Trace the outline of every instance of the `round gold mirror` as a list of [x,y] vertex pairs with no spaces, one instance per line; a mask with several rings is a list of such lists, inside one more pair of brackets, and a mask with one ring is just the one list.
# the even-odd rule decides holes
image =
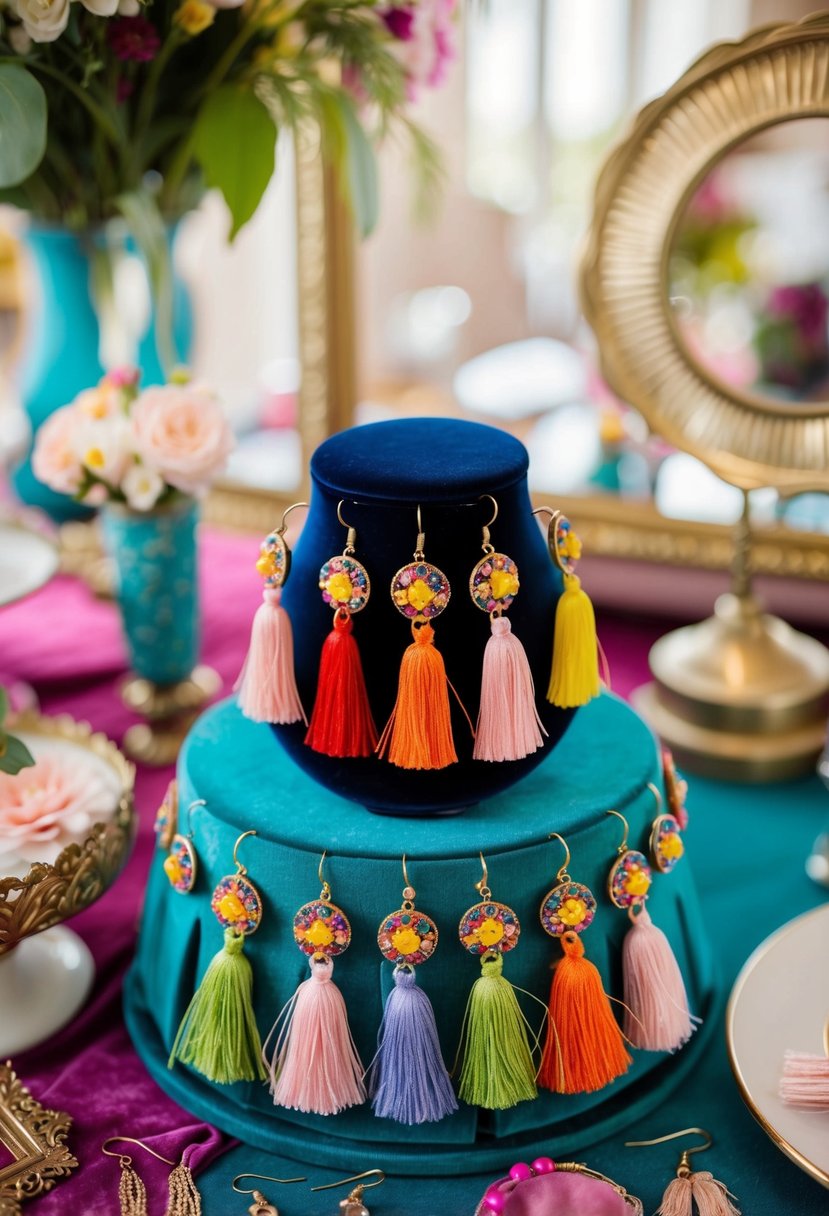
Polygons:
[[744,516],[736,533],[732,591],[718,598],[711,619],[671,632],[654,644],[649,659],[654,682],[637,692],[636,704],[686,765],[716,776],[762,780],[786,777],[813,766],[822,742],[829,689],[829,650],[765,612],[752,594],[748,491],[772,485],[784,494],[829,489],[829,12],[792,24],[762,27],[738,43],[720,43],[704,54],[667,92],[644,108],[607,160],[599,177],[582,267],[582,303],[597,337],[602,371],[615,392],[642,412],[654,431],[745,492]]
[[[602,370],[615,391],[639,408],[654,430],[676,446],[695,455],[726,480],[745,489],[772,485],[784,490],[829,489],[829,332],[825,304],[829,296],[829,246],[824,264],[820,244],[823,229],[811,216],[798,227],[797,211],[809,202],[789,179],[792,203],[789,229],[771,231],[758,211],[756,191],[747,206],[744,194],[764,176],[775,217],[783,213],[779,199],[794,157],[809,158],[812,198],[819,212],[829,195],[829,15],[823,12],[796,24],[762,27],[739,43],[722,43],[709,50],[664,94],[640,112],[627,135],[608,158],[597,183],[594,212],[582,266],[582,307],[598,338]],[[813,244],[808,271],[786,262],[786,247],[808,232]],[[712,226],[721,248],[710,247]],[[718,265],[719,279],[705,275]]]

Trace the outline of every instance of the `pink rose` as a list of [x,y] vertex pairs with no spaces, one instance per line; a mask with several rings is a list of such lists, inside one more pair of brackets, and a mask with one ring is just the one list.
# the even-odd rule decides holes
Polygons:
[[131,418],[135,448],[145,465],[156,471],[172,486],[186,493],[197,494],[205,491],[212,480],[221,472],[234,445],[233,435],[218,401],[206,388],[191,384],[149,388],[141,393],[133,406]]
[[77,491],[81,482],[83,473],[81,462],[76,453],[75,434],[79,419],[73,405],[62,407],[53,413],[37,431],[32,461],[33,470],[36,477],[57,492],[71,495]]
[[[456,56],[456,18],[457,0],[420,0],[420,3],[392,6],[384,15],[384,20],[397,40],[394,51],[406,70],[408,100],[415,100],[420,85],[436,87],[444,82],[449,64]],[[390,19],[397,23],[389,26]]]
[[[110,819],[118,802],[119,784],[117,775],[104,770],[100,763],[86,758],[80,749],[74,747],[48,752],[37,758],[34,765],[23,769],[14,776],[0,772],[0,872],[5,873],[3,858],[52,863],[66,846],[74,841],[83,842],[95,824]],[[36,739],[29,746],[38,746]]]

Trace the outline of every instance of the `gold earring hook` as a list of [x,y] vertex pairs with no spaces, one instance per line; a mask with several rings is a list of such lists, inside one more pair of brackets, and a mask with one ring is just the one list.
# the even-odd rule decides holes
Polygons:
[[237,1176],[232,1180],[231,1185],[232,1189],[237,1193],[242,1194],[255,1194],[258,1188],[250,1188],[244,1189],[236,1185],[243,1179],[253,1179],[267,1181],[282,1184],[290,1184],[304,1182],[308,1179],[304,1177],[285,1179],[252,1173],[244,1173]]
[[337,517],[340,524],[347,529],[347,538],[346,545],[343,552],[343,556],[351,556],[355,553],[357,535],[356,528],[345,521],[342,515],[342,509],[345,499],[341,499],[338,504],[337,509]]
[[404,879],[404,883],[406,888],[411,888],[412,886],[408,875],[407,866],[407,861],[406,856],[407,855],[403,854],[402,859],[402,867]]
[[417,504],[417,537],[416,548],[413,555],[415,561],[423,561],[425,557],[425,532],[423,531],[422,520],[421,505]]
[[704,1139],[704,1143],[684,1149],[681,1154],[676,1169],[677,1177],[684,1177],[691,1173],[690,1158],[693,1154],[706,1151],[713,1146],[713,1138],[707,1130],[699,1127],[689,1127],[660,1137],[649,1140],[625,1142],[625,1147],[643,1147],[661,1144],[689,1134],[701,1135]]
[[556,876],[558,882],[561,883],[569,881],[568,867],[571,857],[570,851],[566,841],[558,832],[553,832],[548,835],[548,839],[557,839],[564,848],[566,856],[564,862],[558,870]]
[[486,524],[482,526],[482,551],[486,554],[490,554],[494,552],[494,547],[491,543],[490,538],[490,528],[497,518],[499,509],[496,499],[490,494],[485,494],[480,496],[479,502],[488,499],[493,504],[493,514]]
[[550,516],[547,532],[547,538],[548,550],[553,561],[562,572],[568,572],[567,564],[559,551],[557,533],[558,525],[564,514],[558,509],[553,509],[547,506],[542,506],[532,510],[532,516],[546,514]]
[[322,1191],[350,1184],[354,1182],[358,1182],[362,1179],[372,1177],[377,1179],[371,1182],[361,1184],[355,1191],[359,1190],[361,1194],[365,1190],[382,1184],[385,1180],[385,1173],[381,1170],[376,1168],[367,1170],[360,1174],[331,1183],[310,1188],[312,1192]]
[[202,799],[198,799],[191,802],[187,809],[187,825],[188,829],[187,834],[187,839],[193,839],[192,818],[192,814],[193,810],[207,805],[206,800]]
[[323,876],[323,867],[327,854],[327,850],[325,848],[321,857],[318,868],[318,877],[322,887],[320,895],[320,899],[326,901],[330,900],[331,896],[331,889],[329,883]]
[[482,852],[478,852],[481,863],[483,872],[482,878],[475,884],[475,888],[480,894],[483,900],[487,900],[491,898],[491,891],[488,885],[488,867]]
[[287,518],[292,511],[299,508],[307,508],[309,504],[305,502],[296,502],[288,507],[283,513],[281,522],[279,526],[276,530],[277,535],[282,536],[287,530]]
[[104,1155],[117,1158],[122,1166],[130,1165],[133,1159],[129,1156],[109,1150],[106,1146],[116,1141],[123,1143],[135,1144],[143,1149],[155,1158],[172,1167],[176,1165],[175,1161],[170,1160],[157,1152],[142,1141],[135,1138],[115,1135],[106,1139],[101,1146],[101,1150]]
[[236,866],[239,875],[244,876],[247,872],[246,867],[238,861],[237,852],[242,841],[247,837],[257,835],[257,831],[252,829],[241,834],[237,839],[234,845],[233,852],[233,861]]
[[663,800],[661,792],[653,782],[649,782],[647,787],[653,794],[656,800],[657,806],[657,814],[661,813],[663,805]]
[[614,816],[621,820],[624,826],[624,837],[621,843],[618,847],[617,851],[620,856],[627,851],[629,831],[629,825],[627,819],[619,812],[614,809],[610,809],[605,812]]

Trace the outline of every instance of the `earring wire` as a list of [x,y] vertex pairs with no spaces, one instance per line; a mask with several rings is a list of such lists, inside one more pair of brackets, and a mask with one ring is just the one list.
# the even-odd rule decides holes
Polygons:
[[273,1182],[280,1184],[289,1184],[305,1182],[308,1179],[304,1177],[285,1179],[252,1173],[244,1173],[237,1176],[232,1180],[231,1185],[232,1189],[237,1193],[242,1194],[254,1194],[257,1188],[252,1188],[244,1189],[236,1185],[243,1179],[253,1179]]
[[614,816],[621,820],[624,826],[624,836],[622,842],[618,847],[617,851],[620,856],[627,851],[629,831],[629,825],[627,820],[621,813],[614,809],[608,809],[606,813]]
[[345,521],[342,515],[342,509],[345,499],[341,499],[338,504],[337,509],[337,518],[341,525],[347,529],[347,539],[345,548],[343,552],[343,556],[351,556],[355,553],[357,535],[356,528]]
[[288,507],[283,513],[281,522],[279,526],[276,530],[277,535],[283,536],[287,529],[287,518],[292,511],[299,508],[307,508],[309,504],[305,502],[296,502]]
[[488,885],[488,867],[482,852],[479,852],[479,855],[483,871],[483,876],[475,886],[484,901],[491,898],[491,891]]
[[318,877],[322,887],[320,898],[322,900],[330,900],[331,896],[331,889],[329,883],[323,876],[323,867],[327,854],[327,850],[325,848],[321,857],[318,868]]
[[708,1151],[713,1145],[713,1138],[707,1130],[699,1127],[689,1127],[660,1137],[649,1140],[625,1142],[625,1147],[644,1147],[662,1144],[686,1135],[695,1134],[704,1136],[704,1143],[686,1148],[682,1152],[676,1168],[677,1177],[684,1177],[691,1173],[690,1158],[693,1154]]
[[114,1152],[106,1147],[113,1142],[129,1143],[139,1146],[152,1156],[173,1168],[176,1162],[164,1157],[139,1139],[122,1136],[113,1136],[106,1139],[100,1148],[103,1154],[111,1157],[118,1158],[121,1165],[126,1166],[132,1164],[132,1158],[128,1155]]
[[193,840],[192,817],[193,810],[201,807],[205,807],[207,804],[205,799],[197,799],[190,803],[187,809],[187,825],[188,829],[187,834],[187,838]]
[[656,800],[657,806],[657,815],[661,812],[663,805],[663,800],[661,792],[653,782],[649,782],[647,787],[653,794]]
[[385,1180],[385,1175],[383,1171],[379,1169],[370,1169],[360,1174],[331,1183],[310,1188],[312,1192],[316,1192],[334,1188],[356,1182],[360,1182],[361,1179],[373,1177],[377,1180],[360,1185],[360,1190],[366,1190],[382,1184]]
[[548,839],[557,839],[564,848],[566,856],[564,862],[558,870],[556,876],[558,882],[561,883],[569,881],[568,866],[571,859],[571,853],[566,841],[558,832],[553,832],[548,835]]
[[233,854],[233,861],[237,868],[238,874],[242,876],[246,875],[247,871],[246,867],[238,861],[237,852],[241,843],[246,837],[255,836],[258,834],[254,828],[241,834],[237,839],[234,845]]

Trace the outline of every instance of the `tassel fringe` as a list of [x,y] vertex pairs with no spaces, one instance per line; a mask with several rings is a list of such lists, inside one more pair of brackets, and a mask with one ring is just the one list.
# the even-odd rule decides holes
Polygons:
[[182,1162],[174,1168],[169,1176],[168,1183],[169,1196],[165,1216],[201,1216],[202,1211],[201,1198],[194,1181],[190,1168]]
[[600,688],[598,661],[598,647],[593,606],[576,575],[564,572],[564,589],[559,598],[556,610],[554,646],[551,676],[547,694],[547,701],[561,708],[573,708],[583,705],[598,695]]
[[534,685],[526,653],[520,640],[512,633],[510,620],[502,615],[492,617],[491,634],[484,651],[481,696],[473,759],[497,762],[521,759],[539,749],[546,733],[536,708]]
[[464,1102],[487,1109],[508,1109],[525,1100],[536,1098],[535,1068],[527,1037],[527,1023],[518,1004],[514,988],[502,975],[503,959],[501,954],[482,956],[481,974],[471,990],[465,1015],[461,1048],[463,1060],[459,1083],[459,1096]]
[[564,956],[555,966],[550,995],[548,1028],[539,1075],[539,1084],[555,1092],[572,1094],[597,1091],[626,1072],[632,1062],[615,1019],[598,970],[584,955],[584,944],[575,932],[569,931],[560,937]]
[[238,693],[238,701],[243,714],[254,721],[284,725],[307,720],[295,682],[293,640],[290,618],[281,604],[281,588],[264,588],[263,600],[254,617],[248,654],[234,688]]
[[427,621],[418,626],[412,625],[414,641],[407,648],[402,657],[396,703],[377,746],[377,753],[397,767],[422,770],[440,769],[458,761],[452,734],[448,681],[442,656],[433,644],[434,630]]
[[371,1069],[370,1091],[375,1115],[408,1125],[439,1121],[459,1108],[441,1052],[434,1012],[428,996],[418,985],[414,968],[399,965],[394,971],[394,986],[387,999],[378,1037],[378,1050]]
[[740,1216],[740,1211],[732,1201],[735,1197],[731,1195],[724,1184],[713,1178],[711,1172],[701,1171],[672,1179],[664,1193],[661,1205],[657,1210],[656,1216],[692,1216],[694,1202],[699,1216]]
[[625,1036],[637,1048],[652,1051],[674,1052],[683,1046],[694,1032],[696,1019],[690,1014],[683,978],[667,937],[652,921],[646,907],[642,905],[638,910],[632,907],[629,911],[631,926],[623,942],[624,1002],[626,1006],[624,1025]]
[[292,999],[280,1015],[268,1039],[284,1017],[272,1060],[267,1063],[274,1104],[308,1113],[331,1115],[365,1101],[366,1093],[362,1079],[364,1070],[351,1036],[344,999],[332,979],[334,962],[324,954],[309,958],[310,977],[299,985]]
[[146,1189],[142,1180],[131,1166],[122,1166],[118,1190],[121,1216],[147,1216],[147,1198]]
[[780,1085],[780,1095],[785,1105],[809,1110],[829,1112],[829,1057],[788,1051],[785,1055],[783,1072]]
[[305,743],[315,751],[334,757],[369,757],[377,746],[377,731],[369,705],[359,650],[353,635],[353,623],[351,614],[339,608],[334,616],[333,627],[323,644],[316,698]]
[[182,1019],[168,1062],[171,1069],[176,1060],[191,1066],[210,1081],[226,1085],[241,1080],[265,1080],[267,1076],[261,1061],[261,1046],[252,1005],[253,974],[250,963],[243,953],[244,936],[229,928],[224,933],[224,948],[214,956]]

